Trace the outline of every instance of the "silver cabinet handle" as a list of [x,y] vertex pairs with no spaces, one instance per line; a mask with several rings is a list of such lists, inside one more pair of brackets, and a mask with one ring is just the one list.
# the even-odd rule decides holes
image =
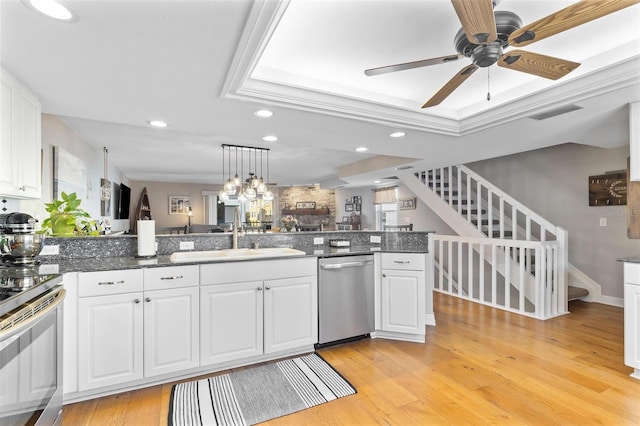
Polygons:
[[138,304],[142,301],[138,298],[133,301],[135,302],[133,303]]
[[151,300],[151,298],[150,297],[146,297],[145,300],[146,302],[150,302]]
[[266,286],[266,290],[270,290],[272,288],[270,286]]
[[184,278],[183,275],[178,275],[180,276],[176,276],[162,277],[159,279],[163,280],[169,280],[180,279]]
[[394,260],[394,263],[401,264],[407,264],[411,263],[411,262],[407,260],[403,261],[398,260]]
[[260,285],[258,288],[257,286],[257,291],[261,291],[262,289],[262,288]]
[[388,276],[386,274],[382,274],[382,277],[385,278]]
[[25,191],[26,189],[26,187],[24,186],[20,186],[18,189],[21,191]]
[[114,281],[98,282],[98,285],[110,285],[123,284],[126,282],[123,280],[119,280],[121,281]]

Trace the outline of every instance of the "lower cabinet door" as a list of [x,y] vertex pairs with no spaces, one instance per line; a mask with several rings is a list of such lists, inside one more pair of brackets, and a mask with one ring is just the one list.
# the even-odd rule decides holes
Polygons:
[[80,298],[78,304],[78,384],[81,391],[143,379],[143,312],[142,293],[127,293],[123,294]]
[[295,348],[313,344],[317,342],[318,330],[317,295],[317,279],[314,275],[296,278],[265,281],[264,286],[264,328],[265,332],[264,341],[264,353],[271,353]]
[[263,354],[263,282],[247,282],[246,283],[218,284],[200,287],[200,312],[201,320],[200,357],[201,365],[207,365],[259,355]]
[[425,335],[425,315],[424,311],[425,289],[424,273],[420,271],[388,270],[382,270],[381,293],[381,313],[382,321],[381,326],[384,331]]
[[149,377],[199,367],[199,288],[196,287],[149,291],[145,291],[144,296],[144,376]]
[[640,285],[629,284],[625,284],[624,289],[624,354],[625,364],[636,369],[640,369]]

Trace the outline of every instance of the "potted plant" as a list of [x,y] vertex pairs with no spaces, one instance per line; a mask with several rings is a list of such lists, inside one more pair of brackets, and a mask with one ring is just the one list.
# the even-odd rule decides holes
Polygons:
[[99,236],[99,230],[95,220],[91,219],[90,214],[84,210],[79,208],[81,201],[75,192],[69,194],[62,192],[59,200],[55,200],[50,203],[45,203],[46,210],[51,215],[42,222],[42,232],[50,234],[57,237],[65,237],[82,235],[87,236]]

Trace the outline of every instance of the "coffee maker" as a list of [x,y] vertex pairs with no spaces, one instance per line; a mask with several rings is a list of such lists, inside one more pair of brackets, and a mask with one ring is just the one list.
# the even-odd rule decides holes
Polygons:
[[37,221],[31,216],[25,213],[14,212],[6,214],[0,214],[0,253],[3,263],[11,265],[25,266],[34,265],[36,262],[36,257],[41,251],[45,235],[36,233],[36,225]]

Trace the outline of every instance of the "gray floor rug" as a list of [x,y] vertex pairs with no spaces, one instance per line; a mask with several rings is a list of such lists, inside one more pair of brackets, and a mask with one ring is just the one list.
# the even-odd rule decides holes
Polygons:
[[355,388],[317,354],[313,353],[302,357],[276,362],[218,376],[207,379],[178,384],[172,388],[168,422],[169,426],[214,425],[243,425],[254,424],[285,415],[356,393]]

